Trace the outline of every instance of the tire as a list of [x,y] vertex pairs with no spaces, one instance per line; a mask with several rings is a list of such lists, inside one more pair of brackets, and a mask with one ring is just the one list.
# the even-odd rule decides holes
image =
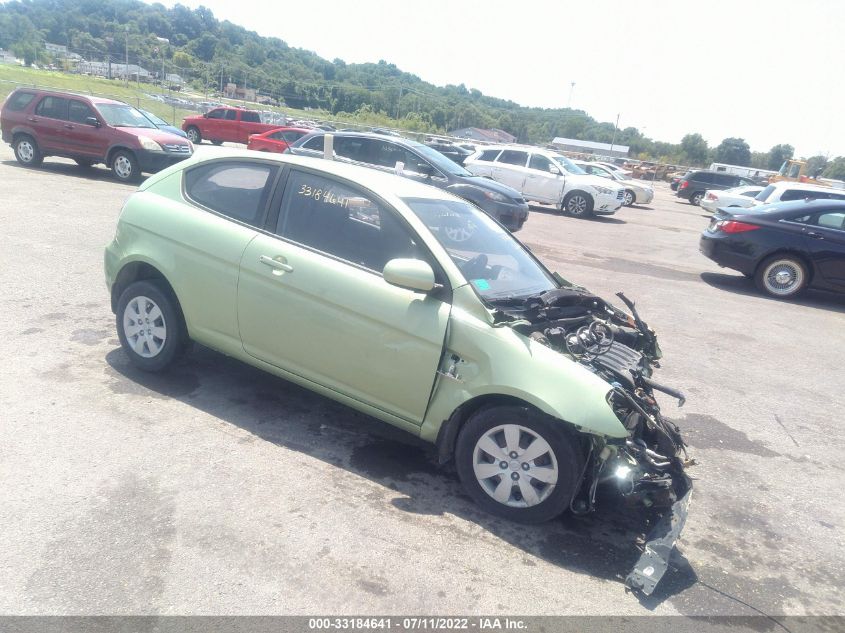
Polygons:
[[689,201],[693,206],[699,206],[701,201],[704,196],[704,192],[700,191],[697,191],[690,196]]
[[755,283],[759,290],[770,296],[781,299],[791,298],[800,294],[806,287],[809,281],[809,275],[806,264],[797,256],[789,254],[776,254],[764,260],[758,267],[754,276]]
[[[567,510],[578,488],[584,462],[583,453],[561,423],[527,406],[507,405],[483,409],[473,414],[460,431],[457,441],[455,454],[456,468],[466,492],[484,509],[492,514],[523,523],[537,523],[549,520]],[[519,456],[528,454],[537,441],[538,453],[523,463]],[[508,443],[515,443],[512,452],[507,452]],[[532,471],[538,475],[542,472],[542,478],[531,476]],[[532,495],[531,499],[524,497],[524,492]]]
[[162,284],[154,280],[142,280],[131,284],[122,293],[117,303],[116,323],[119,339],[123,348],[132,364],[145,371],[155,372],[162,371],[173,363],[185,351],[188,341],[184,320],[176,298],[171,291]]
[[43,161],[43,156],[36,142],[31,136],[25,135],[19,135],[14,140],[14,151],[17,161],[21,164],[27,167],[38,167]]
[[624,194],[623,205],[624,206],[630,207],[634,205],[636,201],[636,196],[634,192],[630,190],[625,190]]
[[202,136],[198,128],[194,126],[190,126],[186,131],[187,137],[190,142],[196,145],[202,143]]
[[594,203],[592,197],[581,191],[573,191],[566,195],[562,203],[562,212],[573,217],[586,217],[591,215]]
[[94,164],[95,161],[87,159],[76,158],[78,159],[74,159],[78,166],[85,169],[91,168]]
[[223,142],[224,141],[218,140],[211,140],[211,143],[216,146],[220,146]]
[[141,170],[137,159],[133,153],[127,150],[119,150],[112,155],[111,164],[111,169],[116,179],[122,182],[133,183],[138,182],[141,177]]

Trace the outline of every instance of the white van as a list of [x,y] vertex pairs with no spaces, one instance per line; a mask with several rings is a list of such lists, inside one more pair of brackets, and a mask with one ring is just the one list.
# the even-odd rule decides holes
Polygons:
[[554,205],[563,212],[571,216],[582,217],[594,214],[613,214],[622,206],[624,199],[624,188],[605,178],[589,175],[567,158],[552,151],[521,146],[496,146],[481,148],[465,160],[465,166],[472,174],[490,177],[521,192],[526,200]]

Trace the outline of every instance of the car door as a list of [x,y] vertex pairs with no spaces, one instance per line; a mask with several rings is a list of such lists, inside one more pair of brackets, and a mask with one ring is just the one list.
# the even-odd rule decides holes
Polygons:
[[338,393],[418,425],[424,416],[442,352],[450,310],[449,303],[432,295],[399,288],[384,281],[380,271],[393,258],[429,258],[410,229],[388,205],[369,192],[350,183],[301,168],[291,169],[280,200],[278,220],[250,243],[242,256],[238,289],[238,321],[244,350],[254,357]]
[[818,271],[827,282],[841,288],[845,288],[845,209],[841,208],[826,210],[811,217],[803,233],[808,251],[815,264]]
[[222,133],[222,126],[226,116],[227,108],[217,108],[208,112],[204,120],[201,131],[204,138],[215,139],[220,138],[220,134]]
[[561,169],[545,156],[533,152],[530,156],[522,193],[525,198],[546,203],[556,203],[561,200],[566,177],[561,173]]
[[36,106],[32,117],[29,117],[29,121],[36,133],[36,141],[42,149],[58,153],[69,153],[68,142],[65,134],[67,122],[68,102],[65,98],[54,96],[44,96]]
[[522,192],[525,183],[527,172],[528,152],[520,150],[503,150],[496,160],[493,164],[492,175],[494,179],[515,189]]
[[68,120],[65,133],[68,145],[74,153],[95,158],[102,158],[106,156],[108,145],[108,140],[100,127],[91,123],[90,119],[100,120],[89,104],[77,99],[70,99],[68,103]]

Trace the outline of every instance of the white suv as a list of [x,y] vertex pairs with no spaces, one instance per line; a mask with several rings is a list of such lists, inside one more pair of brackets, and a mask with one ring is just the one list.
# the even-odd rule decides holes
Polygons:
[[521,146],[497,146],[481,148],[465,160],[465,167],[473,174],[490,177],[521,192],[525,199],[541,203],[553,204],[566,214],[580,217],[596,214],[612,214],[622,206],[624,199],[624,189],[605,178],[589,175],[567,158],[552,151]]
[[753,202],[755,206],[780,202],[799,200],[832,199],[845,199],[845,190],[811,184],[798,183],[790,181],[780,181],[767,186],[757,194]]

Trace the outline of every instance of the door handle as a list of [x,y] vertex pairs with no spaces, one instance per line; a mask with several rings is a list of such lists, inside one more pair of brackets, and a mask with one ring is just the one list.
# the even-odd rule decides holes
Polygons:
[[31,122],[37,122],[38,120],[37,118],[33,117],[28,117],[28,119],[27,120]]
[[279,258],[272,258],[262,254],[259,258],[259,262],[270,267],[276,271],[287,272],[293,272],[294,268],[290,265],[280,260],[281,256],[276,256]]
[[807,234],[810,237],[817,239],[824,239],[823,235],[817,232],[813,231],[808,231]]
[[74,129],[74,126],[71,124],[64,124],[64,127],[67,129]]

